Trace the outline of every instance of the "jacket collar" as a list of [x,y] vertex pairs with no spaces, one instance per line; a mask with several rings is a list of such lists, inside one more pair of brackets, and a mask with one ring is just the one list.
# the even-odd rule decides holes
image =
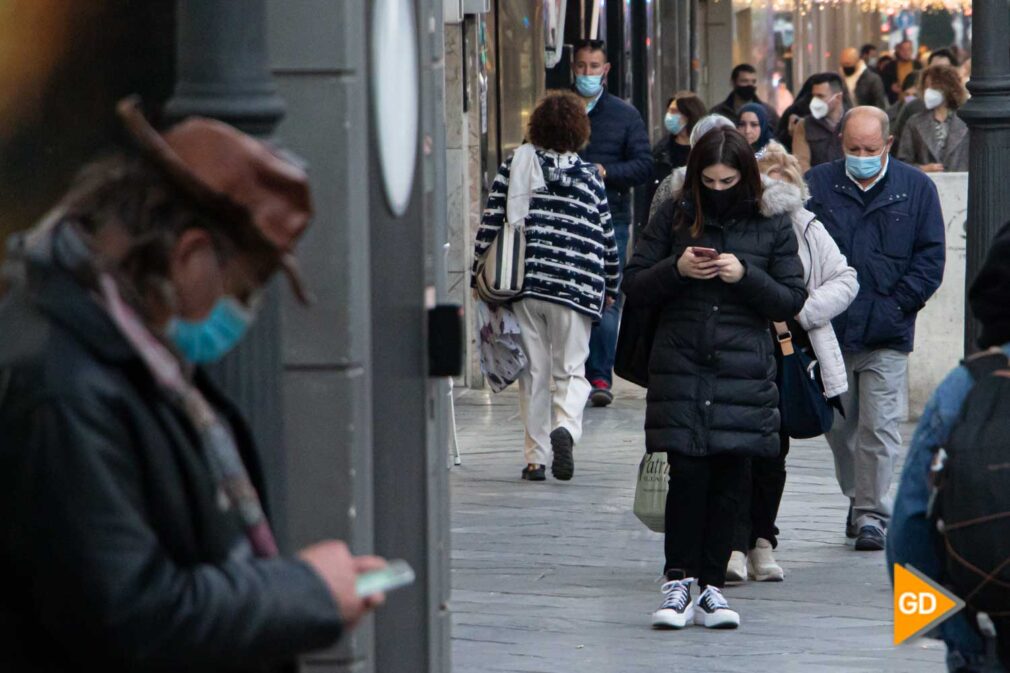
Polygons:
[[592,117],[597,115],[600,111],[602,109],[606,107],[608,98],[611,96],[605,85],[599,96],[592,110],[588,111],[588,116]]
[[87,289],[83,281],[90,273],[91,250],[77,231],[69,222],[56,219],[46,220],[34,229],[12,237],[5,272],[14,279],[14,287],[20,292],[45,315],[70,333],[101,359],[112,362],[123,363],[138,359],[138,355],[125,339],[98,302],[96,295]]
[[[736,113],[737,109],[734,105],[735,99],[735,95],[734,91],[731,91],[723,103],[726,107]],[[756,93],[753,100],[747,102],[766,106],[767,107]]]
[[[879,209],[899,203],[908,199],[908,192],[906,181],[902,179],[901,173],[903,165],[891,155],[888,159],[888,172],[882,189],[865,209],[863,216],[867,216]],[[848,176],[845,170],[845,160],[841,159],[832,162],[834,169],[832,177],[833,181],[832,188],[836,193],[843,194],[862,206],[863,201],[857,187]]]
[[954,110],[949,111],[948,136],[944,152],[940,152],[936,144],[936,139],[933,129],[932,111],[926,110],[909,120],[908,124],[919,128],[923,141],[929,150],[939,161],[943,162],[949,149],[954,147],[962,141],[969,131],[967,126]]

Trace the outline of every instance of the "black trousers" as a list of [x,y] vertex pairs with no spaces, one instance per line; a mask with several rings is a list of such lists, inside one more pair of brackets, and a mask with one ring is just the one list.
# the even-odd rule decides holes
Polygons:
[[738,508],[740,504],[746,473],[747,459],[741,456],[721,455],[706,457],[691,457],[669,451],[670,484],[665,513],[665,561],[664,573],[670,579],[697,578],[701,586],[724,587],[726,568],[731,551]]
[[742,490],[742,503],[738,510],[732,550],[746,553],[755,547],[758,538],[763,538],[769,541],[773,548],[777,547],[779,530],[776,525],[776,521],[786,482],[786,459],[790,446],[790,438],[786,434],[780,433],[780,454],[773,458],[749,458]]

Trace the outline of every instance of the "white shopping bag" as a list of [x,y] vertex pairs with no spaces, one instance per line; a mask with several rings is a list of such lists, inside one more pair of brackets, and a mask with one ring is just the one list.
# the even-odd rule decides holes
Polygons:
[[645,453],[640,463],[633,510],[637,518],[650,529],[656,532],[665,532],[665,514],[667,494],[669,489],[669,466],[666,453],[662,452]]

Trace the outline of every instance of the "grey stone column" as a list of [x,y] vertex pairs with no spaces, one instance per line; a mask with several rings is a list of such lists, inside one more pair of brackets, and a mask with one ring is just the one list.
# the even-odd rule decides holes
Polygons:
[[265,0],[179,0],[177,18],[177,86],[166,110],[169,116],[179,118],[191,115],[201,115],[221,119],[248,133],[261,136],[269,136],[286,111],[270,74],[266,47]]
[[[221,119],[248,133],[259,136],[269,136],[284,115],[284,107],[269,72],[266,45],[265,0],[179,0],[177,8],[177,34],[176,43],[177,81],[174,93],[166,107],[166,116],[171,120],[197,115]],[[285,537],[282,439],[283,429],[280,399],[280,326],[277,284],[269,288],[256,323],[240,346],[220,363],[210,368],[211,374],[238,405],[250,423],[264,463],[269,490],[266,494],[279,540],[283,543]]]
[[[1010,79],[1010,19],[1006,0],[975,0],[973,11],[972,77],[967,86],[973,96],[959,112],[970,128],[969,188],[968,195],[966,292],[984,262],[991,241],[997,231],[1010,217],[1010,191],[1006,187],[1010,178]],[[970,352],[975,348],[978,326],[966,301],[965,352]]]

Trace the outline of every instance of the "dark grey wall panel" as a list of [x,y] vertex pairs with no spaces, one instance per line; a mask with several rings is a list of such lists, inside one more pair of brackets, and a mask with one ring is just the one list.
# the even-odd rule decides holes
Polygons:
[[368,260],[368,213],[366,172],[362,160],[367,154],[367,136],[361,131],[368,126],[362,99],[364,83],[353,78],[323,73],[314,76],[279,75],[279,89],[288,104],[289,113],[278,131],[284,142],[308,162],[317,216],[299,247],[299,256],[317,301],[308,311],[290,302],[284,306],[283,319],[286,329],[284,356],[288,366],[360,366],[366,357],[368,348],[367,278]]
[[285,413],[288,445],[287,457],[289,529],[289,536],[293,544],[300,547],[323,538],[337,538],[354,541],[369,537],[372,523],[369,510],[357,507],[357,502],[364,502],[369,489],[367,480],[354,478],[368,465],[355,464],[355,453],[367,454],[360,446],[361,429],[357,421],[367,410],[365,371],[357,370],[287,371],[284,383]]
[[354,29],[361,27],[364,3],[359,1],[333,0],[290,0],[283,2],[272,0],[268,3],[268,23],[271,28],[269,43],[273,66],[278,70],[295,69],[355,71],[360,67],[363,44],[363,31]]
[[[366,0],[268,0],[268,39],[274,76],[289,111],[277,133],[283,145],[307,161],[315,200],[316,218],[297,251],[303,271],[318,301],[306,310],[286,296],[281,308],[287,495],[287,529],[292,549],[323,538],[343,538],[357,555],[373,551],[371,377],[369,242],[367,81],[363,74]],[[374,627],[368,619],[335,649],[305,658],[302,670],[323,673],[374,672]]]

